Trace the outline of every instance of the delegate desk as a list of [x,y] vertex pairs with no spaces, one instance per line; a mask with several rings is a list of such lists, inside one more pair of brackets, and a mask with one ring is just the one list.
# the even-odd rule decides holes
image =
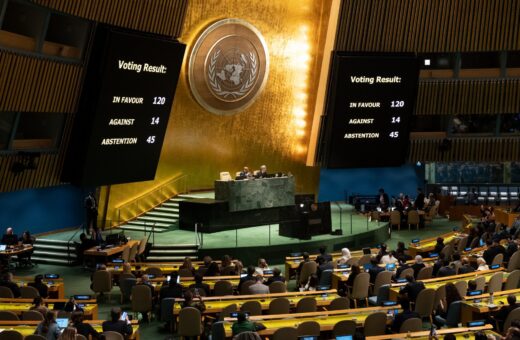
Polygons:
[[453,231],[439,236],[425,239],[417,243],[410,243],[408,250],[410,256],[414,257],[419,254],[424,254],[433,251],[437,242],[437,237],[442,237],[444,240],[444,244],[446,245],[456,238],[461,238],[467,235],[457,232]]
[[227,201],[230,212],[289,206],[295,205],[295,180],[292,175],[287,177],[280,177],[231,181],[215,181],[215,200]]
[[11,258],[16,255],[17,256],[19,255],[33,252],[34,249],[32,245],[26,244],[25,245],[21,245],[11,246],[2,251],[0,251],[0,257],[2,257],[6,259],[8,264],[8,269],[11,262]]
[[[5,321],[1,320],[0,323],[0,327],[1,331],[8,330],[14,330],[20,333],[25,337],[34,334],[36,328],[41,321]],[[134,340],[140,340],[140,335],[139,324],[137,320],[132,320],[131,322],[133,329],[133,333],[127,339]],[[85,320],[84,323],[91,324],[96,331],[100,333],[102,332],[102,323],[106,320],[99,320]]]
[[[284,293],[261,294],[251,295],[224,296],[216,297],[201,297],[206,307],[204,314],[214,314],[222,312],[223,309],[229,305],[236,304],[238,311],[246,301],[259,301],[263,310],[269,310],[269,305],[275,298],[287,298],[293,308],[294,308],[301,299],[307,297],[315,297],[318,306],[323,307],[329,306],[332,300],[340,297],[335,290],[327,290],[325,291],[288,292]],[[178,315],[182,307],[181,303],[185,299],[175,299],[176,302],[174,306],[173,314]]]
[[119,246],[115,246],[107,247],[103,249],[98,246],[93,247],[84,251],[84,255],[93,257],[97,258],[101,258],[103,263],[108,263],[108,258],[116,255],[123,252],[126,247],[131,247],[135,244],[139,244],[141,242],[137,240],[129,240],[127,243]]
[[[60,299],[65,299],[64,288],[64,282],[62,277],[57,279],[43,279],[43,283],[47,285],[49,298]],[[13,277],[13,281],[20,287],[24,286],[28,286],[28,283],[34,282],[34,277]]]
[[514,222],[519,215],[520,217],[520,212],[510,212],[510,210],[508,210],[501,208],[497,208],[494,210],[495,216],[495,221],[502,224],[511,227]]
[[[443,277],[421,280],[424,284],[426,288],[431,288],[435,289],[435,290],[449,282],[454,283],[461,281],[465,281],[467,282],[478,277],[484,277],[487,284],[493,275],[498,272],[502,272],[504,283],[510,273],[505,272],[503,268],[496,268],[498,269],[487,270],[458,275]],[[401,288],[407,284],[405,283],[396,283],[391,286],[389,294],[389,299],[396,302]]]
[[[487,335],[491,335],[496,337],[500,340],[501,335],[493,331],[493,325],[487,324],[483,326],[473,327],[442,328],[437,330],[437,335],[440,335],[444,336],[448,334],[452,334],[455,335],[455,338],[461,340],[472,339],[476,332],[483,331]],[[433,338],[430,335],[430,330],[426,331],[412,332],[405,333],[391,334],[376,336],[371,336],[365,338],[368,340],[381,340],[404,339],[425,340],[429,340]]]
[[495,292],[492,305],[489,301],[489,294],[484,294],[476,296],[468,296],[464,297],[464,301],[461,307],[461,321],[463,324],[469,321],[485,319],[488,313],[492,312],[496,312],[508,305],[507,298],[508,295],[515,295],[518,302],[520,299],[520,289],[515,289],[513,290]]
[[[212,291],[214,286],[217,281],[229,281],[232,285],[235,290],[237,288],[240,281],[240,275],[236,275],[232,276],[209,276],[203,277],[203,283],[207,283]],[[194,277],[180,277],[180,284],[187,289],[190,285],[195,284]],[[165,278],[155,278],[150,280],[156,291],[159,291],[162,286],[165,282]],[[264,279],[269,277],[272,275],[264,275]]]
[[[32,305],[33,299],[19,298],[0,298],[0,310],[6,310],[11,311],[19,315],[21,315],[23,311],[29,310]],[[98,306],[96,300],[78,300],[77,303],[84,306],[82,307],[84,311],[85,317],[87,319],[98,319]],[[45,303],[47,307],[51,310],[55,310],[55,304],[58,303],[62,304],[64,306],[69,299],[45,299]]]
[[[315,321],[319,323],[321,332],[331,331],[336,323],[343,320],[351,320],[355,321],[358,327],[362,327],[368,315],[377,312],[383,312],[388,313],[396,309],[400,311],[400,305],[386,307],[375,307],[351,309],[342,310],[304,313],[296,313],[273,315],[251,316],[249,320],[262,323],[267,328],[258,332],[259,336],[272,336],[277,329],[284,327],[296,327],[300,324],[307,321]],[[232,337],[232,332],[231,327],[236,318],[225,318],[224,328],[225,328],[226,337]],[[388,324],[394,317],[388,316]]]

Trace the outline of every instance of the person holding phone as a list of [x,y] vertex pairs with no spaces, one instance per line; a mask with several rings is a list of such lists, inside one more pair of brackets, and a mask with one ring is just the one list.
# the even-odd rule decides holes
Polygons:
[[124,320],[121,320],[122,312],[120,307],[113,307],[110,312],[111,320],[106,320],[108,321],[103,322],[102,326],[103,332],[109,331],[113,331],[121,334],[126,338],[133,333],[133,329],[130,321],[127,314]]

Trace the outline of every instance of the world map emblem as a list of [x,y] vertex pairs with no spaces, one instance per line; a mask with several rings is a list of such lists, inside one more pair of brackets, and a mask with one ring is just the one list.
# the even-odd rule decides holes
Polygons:
[[269,59],[267,48],[264,39],[258,30],[252,24],[240,19],[225,19],[211,25],[203,31],[197,40],[191,52],[188,72],[191,91],[198,103],[208,111],[218,114],[230,114],[241,112],[254,103],[255,99],[259,96],[265,86],[268,77]]

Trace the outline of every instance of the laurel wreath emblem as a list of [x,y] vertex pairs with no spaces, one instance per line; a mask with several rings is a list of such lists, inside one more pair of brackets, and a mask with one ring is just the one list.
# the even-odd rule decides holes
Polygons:
[[241,97],[247,93],[253,85],[254,85],[258,69],[257,59],[255,54],[249,51],[249,58],[251,67],[249,76],[247,80],[242,84],[241,88],[237,91],[229,91],[223,90],[221,86],[216,77],[216,64],[222,50],[216,50],[213,54],[210,59],[210,64],[208,70],[208,74],[209,82],[210,86],[215,93],[225,99],[229,97],[236,99]]

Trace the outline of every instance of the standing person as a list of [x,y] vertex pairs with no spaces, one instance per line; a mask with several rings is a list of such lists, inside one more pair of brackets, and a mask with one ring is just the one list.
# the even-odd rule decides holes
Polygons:
[[380,208],[384,211],[388,209],[389,205],[389,198],[388,194],[386,194],[383,188],[380,188],[379,191],[377,198],[377,201]]
[[84,201],[84,204],[86,216],[86,231],[88,235],[90,231],[90,229],[98,231],[97,230],[97,218],[98,214],[97,207],[97,202],[92,192],[89,192],[87,196]]
[[44,320],[39,324],[36,329],[35,334],[40,335],[44,337],[48,340],[57,340],[60,334],[60,331],[55,319],[55,313],[52,311],[48,311],[45,316]]
[[425,196],[421,188],[417,188],[417,194],[416,198],[414,202],[414,208],[417,210],[423,210],[424,208],[424,204]]

